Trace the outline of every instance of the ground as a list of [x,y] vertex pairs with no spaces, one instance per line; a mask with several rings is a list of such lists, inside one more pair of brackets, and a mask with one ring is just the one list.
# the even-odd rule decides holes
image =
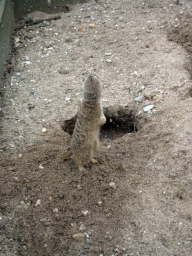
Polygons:
[[[51,9],[47,13],[37,12],[29,14],[24,21],[17,23],[13,37],[13,45],[5,74],[1,81],[1,92],[0,127],[1,131],[0,222],[0,256],[14,255],[88,255],[92,256],[161,255],[192,255],[192,112],[192,62],[192,15],[192,1],[184,0],[176,3],[171,0],[137,1],[99,0],[64,8]],[[62,161],[62,157],[68,149],[70,138],[66,124],[72,118],[72,127],[81,95],[81,84],[89,73],[96,75],[103,85],[102,93],[104,110],[108,120],[107,124],[101,131],[101,142],[100,151],[96,155],[98,164],[90,164],[81,173],[73,159]],[[145,106],[151,106],[151,110],[145,110]]]

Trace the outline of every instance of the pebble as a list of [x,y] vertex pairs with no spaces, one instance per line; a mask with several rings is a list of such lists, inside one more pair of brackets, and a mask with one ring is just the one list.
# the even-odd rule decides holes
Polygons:
[[40,169],[44,169],[44,168],[40,163],[39,167]]
[[70,102],[71,100],[71,98],[67,97],[66,96],[65,101]]
[[106,61],[107,63],[111,63],[113,61],[111,59],[107,59]]
[[57,71],[61,74],[69,74],[69,70],[66,68],[61,68]]
[[41,220],[40,218],[40,222],[46,222],[48,220],[46,218],[42,218]]
[[82,186],[81,185],[77,185],[77,188],[78,190],[82,190]]
[[137,102],[141,103],[142,102],[146,99],[145,98],[144,96],[139,96],[135,98],[134,101]]
[[102,201],[98,201],[98,204],[99,206],[102,205]]
[[123,17],[121,15],[119,18],[120,23],[122,20],[123,22]]
[[79,242],[81,242],[85,241],[85,234],[81,233],[78,233],[73,235],[73,239]]
[[29,65],[32,63],[29,61],[23,61],[21,64],[22,66]]
[[95,24],[89,24],[89,28],[95,28],[96,27]]
[[111,53],[105,53],[106,56],[111,56]]
[[44,128],[43,127],[42,132],[46,132],[46,128]]
[[25,38],[29,39],[33,39],[33,34],[31,33],[27,33],[25,36]]
[[20,42],[20,38],[19,37],[15,37],[14,42],[15,40],[15,44],[19,43]]
[[79,27],[78,31],[81,32],[83,32],[83,27]]
[[79,231],[85,231],[86,229],[86,228],[84,224],[81,224],[79,228]]
[[144,113],[145,112],[148,112],[150,110],[154,107],[153,105],[149,105],[143,108]]
[[42,200],[38,199],[35,204],[36,207],[40,205],[41,205],[41,201]]
[[88,210],[84,210],[86,211],[82,211],[82,214],[85,216],[87,216],[89,212]]
[[54,211],[52,212],[57,213],[58,211],[58,209],[56,208],[52,210]]
[[110,182],[109,185],[111,188],[116,189],[116,185],[115,182]]

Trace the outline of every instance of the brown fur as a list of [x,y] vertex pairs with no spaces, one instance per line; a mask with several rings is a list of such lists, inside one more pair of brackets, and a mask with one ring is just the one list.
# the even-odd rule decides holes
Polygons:
[[93,163],[97,163],[97,160],[93,158],[93,154],[95,150],[99,148],[99,136],[100,128],[106,121],[103,111],[101,100],[101,85],[99,81],[95,76],[89,75],[86,79],[84,83],[83,93],[83,97],[81,100],[78,112],[77,119],[72,137],[70,144],[70,152],[63,157],[63,159],[67,159],[69,157],[73,155],[73,157],[76,161],[80,170],[84,169],[83,165],[87,164],[91,161]]

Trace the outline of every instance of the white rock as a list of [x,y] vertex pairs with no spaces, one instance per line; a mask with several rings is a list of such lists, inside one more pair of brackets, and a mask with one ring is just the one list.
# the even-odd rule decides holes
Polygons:
[[46,132],[46,128],[44,128],[43,127],[42,132]]
[[111,59],[107,59],[106,61],[107,63],[111,63],[113,61]]
[[148,112],[150,110],[154,107],[153,105],[149,105],[143,108],[144,113],[145,112]]
[[85,241],[85,234],[81,233],[76,233],[78,234],[74,234],[73,237],[74,240],[81,242]]
[[110,182],[109,185],[111,188],[116,189],[116,185],[115,182]]
[[66,96],[65,101],[70,102],[71,100],[71,98],[67,97]]
[[24,66],[26,65],[30,65],[32,63],[29,61],[24,61],[20,64]]
[[44,169],[44,168],[40,163],[39,167],[40,169]]
[[99,206],[102,205],[102,201],[98,201],[98,204]]
[[15,44],[19,43],[20,39],[19,37],[15,37],[14,41],[15,39]]
[[58,209],[56,208],[52,210],[54,211],[52,212],[57,213],[58,211]]
[[42,200],[38,199],[35,204],[36,207],[40,205],[41,205],[41,201]]
[[111,53],[105,53],[106,56],[111,56]]
[[84,210],[86,211],[82,211],[82,214],[85,216],[87,216],[89,212],[88,210]]
[[142,102],[145,100],[144,96],[139,96],[135,98],[134,101],[137,102],[141,103]]
[[86,229],[86,228],[84,224],[81,224],[79,228],[79,231],[85,231]]

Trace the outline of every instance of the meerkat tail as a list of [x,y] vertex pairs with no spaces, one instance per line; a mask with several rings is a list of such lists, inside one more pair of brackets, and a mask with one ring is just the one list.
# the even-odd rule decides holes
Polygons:
[[71,151],[70,151],[61,158],[64,160],[65,160],[72,156],[73,155]]

